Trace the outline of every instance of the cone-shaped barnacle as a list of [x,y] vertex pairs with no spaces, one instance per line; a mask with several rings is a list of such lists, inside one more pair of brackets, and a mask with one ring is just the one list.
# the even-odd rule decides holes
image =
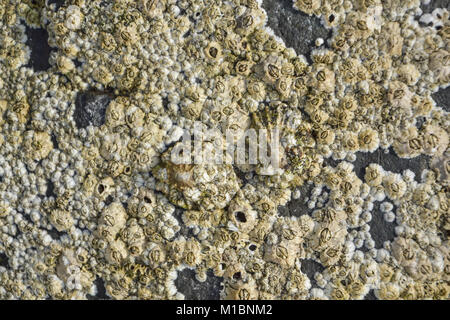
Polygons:
[[83,24],[84,16],[79,6],[74,5],[69,5],[65,11],[66,12],[65,27],[70,30],[76,30],[80,28],[81,28],[82,24]]
[[269,55],[266,59],[256,66],[256,70],[260,76],[262,80],[263,80],[267,83],[273,85],[275,85],[276,81],[281,77],[281,67],[282,63],[281,59],[273,55]]
[[254,8],[256,9],[248,9],[241,15],[237,18],[235,31],[242,36],[246,36],[252,33],[256,29],[264,24],[265,19],[265,15],[264,15],[262,10]]
[[115,240],[110,242],[106,250],[105,255],[107,261],[112,264],[120,264],[127,258],[128,254],[125,243],[122,240],[118,239],[120,240]]
[[281,99],[284,100],[288,97],[291,92],[292,81],[291,78],[283,76],[281,78],[277,80],[275,84],[275,88],[280,96]]
[[154,0],[139,0],[138,2],[138,6],[142,12],[143,13],[147,16],[151,18],[153,17],[160,16],[161,15],[163,10],[165,10],[166,6],[166,1]]
[[407,108],[409,109],[412,96],[413,96],[407,85],[404,83],[399,81],[395,81],[390,83],[388,94],[387,96],[390,103],[392,107]]
[[321,129],[323,130],[319,130],[316,134],[316,139],[320,145],[330,145],[334,142],[335,136],[334,132],[332,130],[328,129]]
[[350,24],[354,28],[356,37],[360,39],[366,39],[372,35],[375,31],[379,31],[381,27],[379,22],[381,18],[382,9],[381,5],[372,9],[367,13],[358,12],[356,13],[352,12],[347,15],[346,23]]
[[270,261],[282,266],[289,268],[294,266],[297,255],[301,247],[294,242],[286,240],[282,240],[280,243],[268,245],[265,246],[264,258],[266,261]]
[[59,55],[56,61],[59,71],[63,74],[67,74],[72,71],[75,67],[75,65],[73,61],[67,57],[65,56]]
[[381,184],[383,180],[384,172],[383,168],[380,165],[373,163],[366,167],[365,173],[365,177],[364,178],[366,183],[370,186],[377,186]]
[[166,260],[166,251],[164,247],[159,245],[153,244],[150,247],[148,255],[148,260],[150,264],[154,267],[158,266]]
[[421,154],[423,150],[423,137],[419,136],[418,130],[415,126],[411,126],[404,130],[401,135],[400,135],[394,140],[393,147],[394,150],[399,157],[406,158],[412,158],[417,156]]
[[414,64],[406,64],[399,67],[397,72],[402,82],[404,82],[408,85],[410,86],[414,86],[418,81],[420,77],[420,73],[417,68]]
[[340,191],[346,196],[353,196],[359,194],[361,184],[361,180],[355,175],[357,174],[351,173],[353,174],[348,177],[347,177],[341,181],[339,188]]
[[97,182],[94,191],[94,195],[100,199],[104,200],[109,195],[114,191],[114,181],[111,177],[107,177]]
[[314,123],[318,125],[325,123],[329,118],[329,114],[326,112],[322,110],[318,109],[315,110],[310,112],[308,112],[313,122]]
[[97,177],[93,174],[88,174],[84,179],[82,187],[82,191],[88,196],[91,196],[95,191],[95,187],[97,186],[98,182],[98,181]]
[[401,198],[405,194],[407,187],[406,182],[402,179],[401,175],[397,174],[390,173],[383,177],[383,184],[385,188],[386,194],[391,200],[397,200]]
[[111,102],[106,109],[106,123],[109,127],[113,128],[117,126],[125,124],[125,107],[121,102],[120,104],[119,99],[116,99],[112,101]]
[[330,223],[321,223],[316,225],[313,232],[312,237],[309,241],[313,249],[321,251],[331,247],[334,247],[338,245],[343,243],[347,234],[347,229],[338,222],[332,222]]
[[315,76],[311,77],[311,80],[310,85],[320,91],[329,92],[329,93],[334,92],[335,88],[335,75],[333,71],[327,67],[321,65],[315,69],[314,72]]
[[123,205],[119,202],[113,202],[108,206],[104,209],[99,219],[99,228],[98,233],[99,237],[107,238],[107,240],[114,239],[121,229],[125,226],[127,214]]
[[140,226],[135,219],[130,219],[125,228],[121,233],[121,239],[126,243],[128,251],[132,256],[138,256],[142,253],[145,242],[145,238],[143,230]]
[[392,250],[393,256],[401,266],[405,267],[405,268],[413,266],[416,264],[416,260],[419,255],[421,250],[416,242],[412,239],[406,239],[398,236],[392,244]]
[[186,89],[185,94],[186,98],[184,104],[182,108],[182,112],[185,117],[192,120],[198,119],[201,113],[206,97],[204,91],[201,87],[195,87],[193,86]]
[[60,209],[56,209],[51,212],[49,219],[53,226],[60,232],[66,231],[68,230],[73,226],[74,222],[73,218],[70,212]]
[[343,247],[339,244],[337,245],[331,246],[327,248],[326,248],[320,252],[320,260],[323,265],[328,267],[329,266],[337,264],[340,259],[341,259]]
[[198,241],[192,238],[191,239],[185,242],[184,250],[183,255],[183,262],[188,265],[193,267],[200,263],[202,259],[202,257],[200,249],[200,245]]
[[[117,160],[117,158],[120,154],[122,149],[125,149],[124,145],[124,141],[121,139],[121,135],[116,133],[114,134],[110,134],[103,136],[99,150],[100,155],[106,160]],[[95,160],[95,153],[93,153],[92,158],[92,160]]]
[[436,157],[436,156],[432,158],[432,160],[430,164],[431,170],[432,168],[435,173],[436,171],[437,179],[441,182],[448,183],[450,180],[450,158],[444,154],[443,156]]
[[143,126],[145,122],[145,114],[142,110],[142,109],[136,106],[133,105],[129,107],[128,108],[125,113],[125,119],[128,126],[133,129],[136,128],[143,127]]
[[302,11],[309,15],[316,14],[320,8],[321,2],[321,0],[295,0],[294,3],[294,7],[298,10]]
[[222,55],[222,49],[219,43],[212,41],[208,43],[209,44],[205,47],[204,52],[206,57],[211,60],[215,63],[221,59]]
[[241,60],[236,62],[234,70],[236,73],[237,74],[243,76],[247,76],[250,74],[253,62],[246,60]]
[[259,101],[263,100],[266,95],[266,89],[264,83],[260,81],[255,80],[250,82],[249,82],[247,86],[247,90],[251,97],[258,101]]
[[379,139],[378,132],[370,128],[366,128],[361,131],[358,135],[358,139],[360,150],[363,151],[368,152],[372,152],[376,150],[379,146]]
[[316,64],[320,64],[329,65],[333,63],[335,57],[335,53],[333,51],[326,49],[315,49],[311,54],[311,58],[314,62]]
[[255,281],[250,277],[246,283],[241,280],[236,283],[226,283],[224,291],[225,299],[228,300],[256,300],[259,296],[257,288]]
[[135,23],[132,23],[127,25],[125,24],[121,24],[117,26],[115,36],[117,43],[127,46],[130,46],[136,43],[140,38],[140,37],[137,31],[137,27]]
[[50,135],[46,132],[38,132],[29,130],[25,133],[24,146],[25,150],[27,150],[26,154],[30,157],[35,160],[41,160],[47,157],[53,148],[53,144]]
[[292,295],[296,299],[301,300],[305,299],[309,293],[309,289],[311,289],[311,284],[310,280],[307,275],[296,269],[288,276],[288,280],[286,284],[286,288],[291,296]]
[[423,135],[423,152],[428,155],[441,156],[447,148],[449,144],[449,137],[447,131],[442,128],[438,126],[432,125],[427,125],[424,130]]
[[448,82],[448,79],[450,79],[450,56],[448,50],[441,49],[432,53],[430,56],[429,68],[434,74],[434,78],[439,82],[443,83]]
[[382,28],[378,42],[379,48],[381,52],[385,52],[387,56],[397,56],[401,55],[402,51],[403,43],[403,38],[401,35],[401,28],[399,22],[387,22],[389,23],[383,24]]
[[346,151],[355,152],[359,150],[359,148],[358,135],[349,131],[345,131],[344,138],[343,136],[342,142],[342,146]]

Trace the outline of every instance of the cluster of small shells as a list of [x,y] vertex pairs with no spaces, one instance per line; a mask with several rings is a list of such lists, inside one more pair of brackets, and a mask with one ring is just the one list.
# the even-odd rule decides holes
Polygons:
[[[450,294],[449,139],[449,113],[436,105],[430,94],[450,84],[450,15],[444,8],[423,16],[419,0],[294,0],[293,7],[318,18],[333,31],[331,39],[319,40],[311,55],[312,63],[288,47],[266,26],[266,14],[258,0],[71,0],[59,7],[42,0],[0,0],[0,253],[7,261],[7,266],[0,266],[0,299],[83,299],[97,294],[96,279],[103,280],[107,296],[118,299],[184,299],[174,283],[178,273],[187,267],[195,270],[197,281],[206,281],[208,269],[223,280],[222,299],[362,299],[372,290],[378,299],[448,299]],[[239,134],[250,128],[281,128],[281,170],[268,176],[261,165],[173,164],[169,153],[179,142],[185,129],[193,134],[195,121],[201,121],[206,128],[230,129]],[[380,148],[387,152],[391,147],[400,158],[430,157],[430,167],[416,177],[410,169],[395,173],[373,162],[364,169],[364,177],[358,177],[353,166],[357,153],[372,152]],[[79,127],[74,119],[77,96],[86,92],[106,92],[112,97],[103,124]],[[49,70],[36,72],[29,65],[31,50],[27,45],[26,28],[46,28],[52,50]],[[302,196],[298,190],[307,183],[314,186],[308,205],[313,213],[282,217],[277,209]],[[369,227],[374,214],[382,214],[385,222],[395,224],[395,238],[377,248]],[[309,258],[324,266],[312,279],[302,271],[302,263]]]

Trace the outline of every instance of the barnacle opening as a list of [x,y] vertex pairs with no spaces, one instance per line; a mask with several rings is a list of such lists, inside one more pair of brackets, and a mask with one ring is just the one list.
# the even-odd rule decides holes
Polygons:
[[236,213],[235,211],[235,216],[237,221],[242,223],[246,223],[247,221],[247,219],[245,213],[241,211],[237,211]]

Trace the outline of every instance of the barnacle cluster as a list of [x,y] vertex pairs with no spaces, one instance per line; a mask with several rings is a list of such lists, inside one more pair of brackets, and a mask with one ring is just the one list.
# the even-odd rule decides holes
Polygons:
[[[293,0],[293,6],[305,14],[319,18],[332,32],[331,39],[318,39],[309,60],[288,47],[266,25],[267,15],[259,0],[66,0],[63,4],[42,0],[0,0],[0,255],[0,299],[84,299],[97,295],[101,281],[108,297],[118,299],[181,299],[185,297],[174,281],[185,267],[194,270],[197,281],[207,281],[209,271],[224,279],[220,297],[226,299],[363,299],[371,294],[380,299],[449,299],[450,293],[449,114],[435,103],[431,94],[450,84],[450,14],[445,7],[423,15],[420,0]],[[249,129],[280,129],[280,168],[267,168],[262,164],[174,163],[169,154],[180,145],[184,131],[194,136],[198,121],[207,129],[232,130],[239,139]],[[356,171],[355,160],[378,150],[406,159],[427,157],[429,166],[417,175],[406,167],[397,172],[373,162]],[[51,50],[49,70],[35,71],[30,63],[27,29],[45,28]],[[370,228],[376,215],[396,230],[394,235],[379,242]],[[281,215],[279,209],[301,199],[307,206],[297,215]],[[303,266],[309,260],[322,264],[323,270],[309,276]],[[206,139],[200,146],[201,150],[226,149],[226,142],[216,145]]]

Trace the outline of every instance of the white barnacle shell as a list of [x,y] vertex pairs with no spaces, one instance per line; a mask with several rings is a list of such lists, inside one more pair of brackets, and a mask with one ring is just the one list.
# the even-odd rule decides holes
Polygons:
[[69,5],[66,10],[66,15],[65,26],[70,30],[76,30],[80,28],[83,22],[84,18],[84,16],[79,7],[75,5]]

